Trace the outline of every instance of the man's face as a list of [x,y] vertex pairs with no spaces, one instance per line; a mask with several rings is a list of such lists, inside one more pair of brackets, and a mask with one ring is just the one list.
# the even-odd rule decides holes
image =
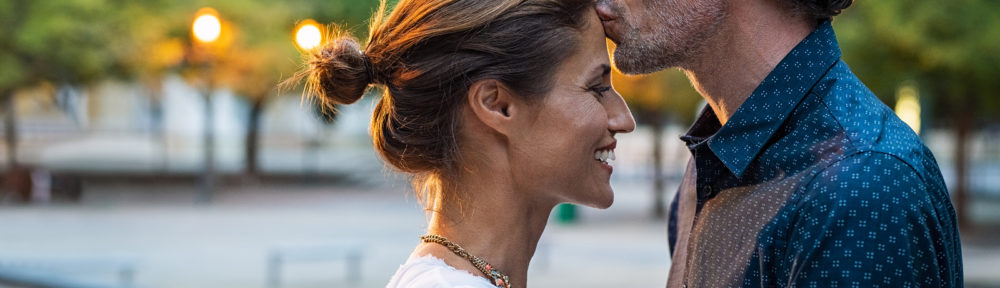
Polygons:
[[596,8],[606,34],[617,46],[614,52],[613,59],[618,69],[627,74],[646,74],[668,68],[686,65],[699,52],[707,38],[715,35],[726,14],[729,0],[597,0]]

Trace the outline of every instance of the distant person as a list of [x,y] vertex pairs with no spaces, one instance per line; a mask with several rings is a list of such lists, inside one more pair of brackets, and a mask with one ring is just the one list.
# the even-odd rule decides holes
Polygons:
[[614,194],[609,184],[616,143],[615,134],[631,132],[636,124],[622,98],[610,85],[611,68],[604,33],[591,0],[514,0],[482,1],[444,0],[403,0],[384,18],[384,1],[371,26],[371,37],[363,46],[347,35],[333,40],[312,55],[306,75],[309,93],[325,103],[347,104],[357,101],[372,84],[385,89],[376,107],[370,129],[376,150],[388,164],[411,175],[416,192],[428,213],[428,232],[389,282],[388,287],[525,287],[529,262],[553,208],[564,201],[603,209],[612,204]]
[[613,63],[626,74],[643,74],[673,67],[681,68],[708,104],[683,138],[692,156],[669,215],[669,239],[672,257],[667,287],[950,287],[963,286],[961,252],[955,213],[936,161],[919,137],[868,90],[843,61],[830,20],[853,3],[849,0],[598,0],[596,6],[607,36],[617,44]]

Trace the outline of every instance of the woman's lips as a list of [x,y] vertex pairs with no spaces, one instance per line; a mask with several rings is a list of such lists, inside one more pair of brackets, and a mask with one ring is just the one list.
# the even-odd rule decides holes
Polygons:
[[594,154],[594,158],[599,164],[599,165],[610,173],[613,171],[612,163],[615,159],[614,150],[616,147],[616,141],[614,141],[609,144],[595,150]]

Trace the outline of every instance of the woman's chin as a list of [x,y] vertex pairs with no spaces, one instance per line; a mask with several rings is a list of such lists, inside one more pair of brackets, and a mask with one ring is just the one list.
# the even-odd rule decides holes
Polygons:
[[598,209],[607,209],[613,204],[614,200],[614,191],[609,188],[605,191],[601,191],[600,194],[596,195],[587,201],[580,204],[582,205]]
[[602,210],[605,209],[609,208],[613,203],[613,196],[606,201],[596,204],[598,205],[592,206],[593,208],[602,209]]

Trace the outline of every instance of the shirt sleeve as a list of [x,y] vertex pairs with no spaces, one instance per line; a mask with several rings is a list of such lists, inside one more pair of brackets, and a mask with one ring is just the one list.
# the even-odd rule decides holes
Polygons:
[[942,242],[948,241],[934,209],[928,189],[946,189],[942,187],[929,188],[913,168],[897,158],[883,153],[867,152],[854,155],[837,162],[820,172],[805,189],[797,205],[797,215],[790,232],[783,265],[779,277],[788,281],[789,286],[804,287],[950,287],[945,263],[950,258]]

